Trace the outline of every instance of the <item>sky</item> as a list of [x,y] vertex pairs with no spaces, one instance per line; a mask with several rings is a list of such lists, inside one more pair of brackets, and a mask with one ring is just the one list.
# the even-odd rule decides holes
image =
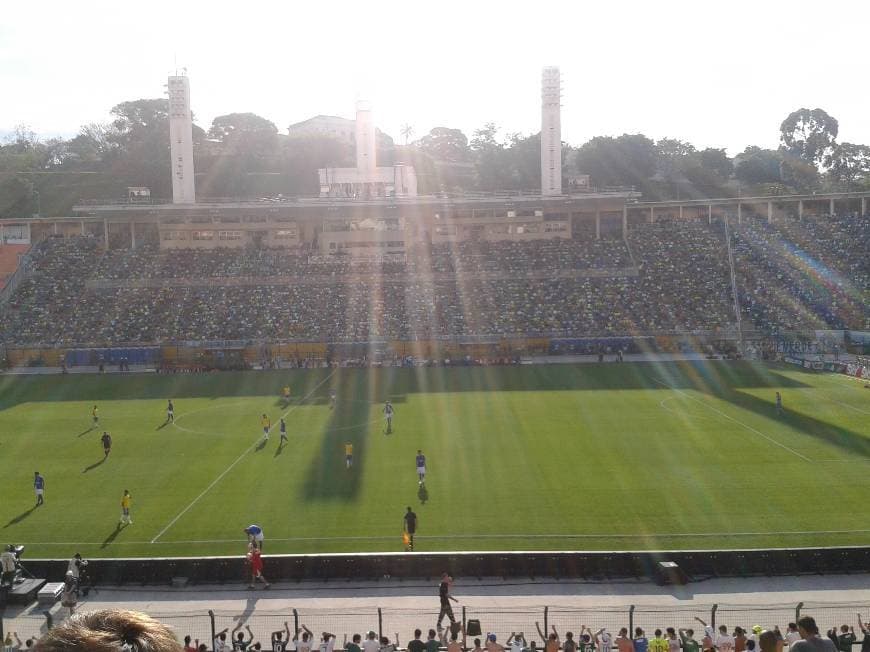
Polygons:
[[866,29],[870,26],[870,2],[859,0],[649,1],[528,0],[523,2],[477,0],[284,2],[206,3],[179,0],[125,3],[84,0],[56,2],[33,0],[5,5],[0,30],[0,134],[24,123],[42,137],[75,135],[83,124],[110,121],[110,108],[123,101],[162,96],[167,75],[186,67],[191,82],[191,102],[197,124],[207,129],[214,117],[233,112],[253,112],[273,121],[282,133],[291,124],[322,113],[352,118],[358,98],[371,102],[377,125],[400,143],[402,125],[411,125],[416,139],[438,125],[459,128],[469,136],[486,122],[495,122],[503,133],[532,134],[540,129],[540,68],[557,65],[562,71],[562,138],[576,146],[595,136],[642,132],[652,138],[678,138],[700,147],[726,148],[732,156],[751,144],[776,148],[780,122],[797,107],[822,108],[839,120],[841,142],[869,143]]

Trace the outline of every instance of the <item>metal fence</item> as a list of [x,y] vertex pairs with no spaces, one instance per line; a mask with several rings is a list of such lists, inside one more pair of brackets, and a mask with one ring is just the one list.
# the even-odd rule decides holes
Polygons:
[[[736,625],[748,630],[757,624],[768,630],[777,625],[784,632],[788,624],[807,614],[814,617],[822,633],[845,624],[860,632],[857,613],[861,613],[864,620],[870,619],[870,605],[863,603],[801,603],[796,604],[752,605],[715,604],[690,607],[640,606],[632,605],[596,608],[554,606],[499,608],[460,607],[454,611],[456,620],[466,626],[470,620],[480,621],[482,635],[468,636],[464,646],[471,648],[475,639],[492,632],[502,643],[513,633],[523,633],[528,643],[534,642],[541,648],[547,633],[555,627],[561,637],[567,631],[578,632],[583,625],[594,631],[605,628],[615,635],[624,626],[632,632],[639,627],[649,636],[657,628],[693,628],[700,639],[702,629],[696,617],[713,626],[726,625],[730,632]],[[285,632],[285,622],[292,635],[304,625],[313,632],[315,639],[327,631],[337,637],[337,647],[357,633],[365,639],[367,631],[373,631],[403,648],[414,638],[414,630],[420,628],[425,641],[429,630],[435,628],[438,612],[434,610],[368,607],[337,609],[291,609],[283,613],[256,610],[256,600],[249,600],[242,611],[151,612],[152,616],[172,627],[181,641],[186,637],[214,648],[214,638],[224,632],[228,641],[239,630],[246,634],[249,627],[255,639],[269,649],[272,632]],[[16,632],[21,640],[38,637],[66,617],[66,609],[54,608],[54,612],[36,612],[0,622],[0,632]]]

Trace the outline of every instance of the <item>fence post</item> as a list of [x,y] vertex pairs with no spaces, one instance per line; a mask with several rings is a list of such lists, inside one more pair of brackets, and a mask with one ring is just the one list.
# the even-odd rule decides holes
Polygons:
[[797,622],[800,618],[801,610],[804,604],[804,602],[800,602],[796,605],[795,612],[795,622]]
[[291,639],[296,638],[296,634],[299,630],[299,617],[298,612],[295,608],[292,609],[294,625],[293,635]]
[[42,612],[46,619],[46,627],[47,631],[52,629],[53,627],[53,617],[51,613],[47,610]]
[[379,639],[383,637],[383,629],[382,610],[379,606],[378,609],[378,615]]
[[[462,607],[462,624],[463,640],[465,639],[465,635],[464,633],[466,630],[466,607],[464,604]],[[397,643],[397,647],[399,645],[398,641]]]
[[628,631],[628,635],[629,639],[632,639],[634,634],[634,617],[635,605],[629,605],[629,616]]
[[[5,614],[5,601],[0,604],[0,641],[5,641],[5,635],[3,623],[3,617]],[[0,596],[0,598],[5,600],[5,596]]]
[[713,604],[711,610],[711,615],[710,626],[715,632],[716,622],[716,613],[718,608],[718,604]]
[[545,640],[542,643],[542,648],[546,643],[546,638],[548,634],[549,628],[548,616],[549,608],[548,606],[544,606],[544,615],[543,619],[544,623],[544,636]]
[[209,609],[208,614],[210,620],[211,636],[211,643],[210,648],[214,652],[215,646],[216,631],[215,620],[215,616],[213,610]]

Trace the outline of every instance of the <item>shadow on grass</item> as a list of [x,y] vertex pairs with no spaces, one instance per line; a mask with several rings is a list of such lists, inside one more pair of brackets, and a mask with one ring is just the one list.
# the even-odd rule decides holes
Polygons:
[[79,438],[95,430],[95,427],[92,426],[78,434],[77,437]]
[[418,493],[417,491],[418,498],[421,504],[425,504],[429,498],[429,494],[427,489],[425,483],[423,483],[418,485]]
[[[338,382],[323,393],[328,396],[329,391],[335,391],[339,399],[335,408],[329,412],[329,418],[320,436],[321,450],[314,463],[308,468],[302,494],[306,500],[341,501],[353,500],[359,492],[361,475],[360,463],[365,463],[366,436],[371,424],[370,413],[372,406],[382,399],[382,380],[390,376],[366,370],[352,370],[356,373],[333,377]],[[350,469],[346,468],[344,445],[352,443],[355,466]],[[341,400],[346,396],[354,400]]]
[[107,460],[107,456],[103,456],[105,457],[99,460],[99,461],[92,464],[84,468],[82,472],[83,474],[88,472],[102,465]]
[[790,411],[787,404],[784,413],[778,417],[773,396],[770,401],[765,401],[755,396],[741,392],[729,391],[716,396],[744,410],[784,423],[796,431],[811,438],[821,441],[841,449],[848,454],[870,458],[870,438],[857,432],[820,420],[808,415]]
[[120,523],[118,523],[115,528],[107,537],[102,543],[100,547],[103,549],[107,548],[111,543],[113,543],[122,531],[124,529]]
[[172,423],[175,423],[172,421],[167,419],[160,425],[156,428],[154,429],[157,431],[161,430],[166,427]]
[[284,442],[280,442],[273,456],[274,457],[276,458],[282,454],[285,444]]
[[[744,361],[681,361],[677,362],[652,362],[532,365],[493,367],[458,367],[355,369],[339,369],[331,386],[344,388],[357,386],[360,378],[385,388],[400,387],[403,394],[446,392],[598,390],[637,389],[656,387],[652,377],[656,375],[669,376],[681,389],[694,388],[698,376],[716,376],[736,387],[809,387],[800,381],[775,373],[764,363]],[[292,404],[333,371],[329,369],[294,370],[222,372],[211,374],[133,374],[113,377],[109,390],[102,376],[81,374],[73,377],[61,375],[0,376],[0,411],[24,402],[118,400],[164,400],[167,395],[178,399],[262,396],[275,396],[286,383],[297,389]],[[328,402],[329,386],[323,386],[306,403]]]
[[4,529],[16,524],[22,521],[27,518],[31,513],[37,509],[37,505],[34,506],[18,515],[14,517],[5,525],[4,524]]

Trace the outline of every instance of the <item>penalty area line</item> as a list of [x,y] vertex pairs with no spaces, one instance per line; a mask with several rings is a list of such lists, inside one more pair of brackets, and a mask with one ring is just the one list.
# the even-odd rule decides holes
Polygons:
[[[164,534],[185,514],[216,485],[247,455],[261,442],[259,437],[247,448],[196,497],[157,534],[150,542],[152,544],[157,543],[159,538]],[[337,371],[333,370],[308,393],[303,397],[302,401],[307,399],[321,386],[329,380]],[[289,408],[282,414],[280,418],[284,418],[301,404],[301,402],[295,404]],[[274,428],[276,424],[273,424],[268,431],[271,432]]]
[[667,383],[653,377],[653,381],[687,398],[696,402],[712,411],[754,433],[789,452],[807,462],[812,462],[812,460],[802,454],[787,446],[749,425],[725,413],[713,406]]

